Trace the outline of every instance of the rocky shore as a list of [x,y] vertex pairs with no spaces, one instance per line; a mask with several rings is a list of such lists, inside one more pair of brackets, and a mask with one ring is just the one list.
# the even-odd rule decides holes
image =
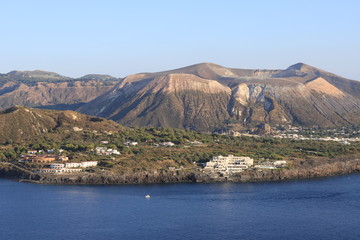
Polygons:
[[16,179],[20,181],[44,184],[100,184],[140,184],[163,183],[209,182],[250,182],[277,181],[297,179],[303,179],[341,175],[348,174],[356,172],[360,172],[360,159],[355,159],[351,160],[331,161],[313,165],[311,161],[302,163],[289,169],[261,170],[263,169],[252,170],[248,170],[238,174],[230,176],[216,176],[200,171],[182,171],[156,172],[142,172],[122,174],[100,173],[92,173],[70,174],[66,175],[62,174],[57,175],[49,174],[36,174],[11,164],[5,163],[0,163],[0,177],[5,178]]

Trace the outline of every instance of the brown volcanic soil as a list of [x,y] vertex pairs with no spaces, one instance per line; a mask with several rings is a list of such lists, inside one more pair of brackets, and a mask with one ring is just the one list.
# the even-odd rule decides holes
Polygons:
[[73,132],[79,129],[90,131],[106,132],[117,131],[124,128],[122,126],[112,121],[96,117],[92,117],[71,111],[61,111],[49,110],[35,109],[16,106],[0,112],[0,142],[4,142],[10,139],[16,142],[20,142],[29,140],[33,140],[45,133],[52,132],[58,132],[60,135],[65,132],[69,131]]
[[219,129],[226,128],[228,123],[240,125],[247,128],[252,128],[262,123],[286,125],[291,124],[306,126],[320,126],[324,127],[360,125],[360,82],[348,80],[316,68],[300,63],[283,70],[259,70],[226,68],[215,64],[205,63],[164,72],[135,74],[128,77],[110,91],[102,95],[78,109],[79,111],[87,114],[109,118],[128,126],[157,126],[195,129],[201,131],[212,131]]

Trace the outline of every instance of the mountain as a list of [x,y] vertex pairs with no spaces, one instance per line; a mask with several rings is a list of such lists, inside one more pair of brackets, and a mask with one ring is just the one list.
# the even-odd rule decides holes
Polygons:
[[210,63],[202,63],[178,69],[155,73],[143,73],[131,75],[120,81],[109,91],[80,107],[78,111],[87,114],[111,119],[127,126],[157,126],[178,128],[195,129],[201,131],[212,131],[229,127],[242,128],[252,128],[262,123],[286,125],[290,124],[313,127],[318,126],[325,127],[359,125],[360,121],[360,82],[349,80],[305,64],[299,63],[282,70],[237,69],[224,67]]
[[108,75],[99,75],[95,74],[87,75],[81,78],[75,79],[63,76],[56,73],[37,70],[33,71],[13,71],[6,74],[0,74],[0,109],[5,109],[15,105],[21,105],[31,107],[40,107],[45,108],[66,110],[67,109],[74,109],[104,93],[113,87],[118,79],[115,78]]
[[90,80],[105,81],[109,81],[109,80],[113,81],[120,80],[109,75],[97,74],[88,74],[84,76],[78,79],[81,80]]
[[1,74],[1,79],[6,79],[14,81],[25,81],[23,80],[32,81],[44,80],[48,81],[65,80],[71,79],[69,78],[53,72],[48,72],[40,70],[35,70],[33,71],[12,71],[6,74]]
[[40,136],[45,133],[57,132],[60,134],[74,132],[90,131],[105,132],[117,131],[124,128],[122,126],[112,121],[101,118],[88,116],[72,111],[61,111],[38,109],[28,108],[19,106],[15,106],[0,112],[0,142],[4,142],[10,139],[14,141],[21,141],[32,140],[35,138]]

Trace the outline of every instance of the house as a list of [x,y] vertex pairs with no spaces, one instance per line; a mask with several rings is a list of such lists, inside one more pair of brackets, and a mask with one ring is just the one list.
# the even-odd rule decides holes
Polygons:
[[87,162],[82,162],[80,163],[80,167],[84,168],[97,166],[98,162],[99,161],[85,161]]
[[174,143],[170,142],[162,142],[164,143],[160,143],[160,145],[168,147],[171,147],[175,145]]
[[279,168],[279,167],[283,167],[287,165],[287,161],[281,160],[283,161],[276,161],[272,164],[276,167]]
[[79,163],[65,163],[65,168],[77,168],[81,166],[81,164]]
[[231,155],[225,156],[220,156],[222,155],[213,157],[211,161],[207,162],[205,167],[204,170],[206,170],[214,172],[231,173],[242,172],[243,170],[248,168],[253,165],[253,159],[249,157],[240,157]]
[[137,146],[138,144],[138,142],[132,142],[128,141],[128,142],[123,143],[124,145],[129,146]]
[[114,149],[109,149],[106,147],[96,147],[96,149],[95,150],[97,155],[120,155],[120,152],[118,150]]
[[47,150],[47,153],[51,154],[54,153],[55,149],[51,149]]
[[58,156],[57,159],[57,161],[67,161],[70,159],[66,156]]
[[26,153],[31,154],[36,154],[37,152],[37,150],[30,150]]
[[120,155],[120,152],[118,150],[114,149],[108,149],[107,152],[111,155]]
[[108,141],[100,141],[101,144],[108,144]]
[[90,167],[97,166],[98,162],[96,161],[84,161],[86,162],[74,163],[65,163],[64,166],[66,168],[76,168],[80,167],[81,168],[85,168]]
[[107,153],[107,148],[105,147],[96,147],[95,150],[97,155],[106,155]]

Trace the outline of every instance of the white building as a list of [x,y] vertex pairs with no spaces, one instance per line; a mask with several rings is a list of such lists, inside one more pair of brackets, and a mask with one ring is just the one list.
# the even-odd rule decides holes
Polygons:
[[275,169],[280,168],[286,166],[287,166],[287,161],[281,160],[282,161],[278,160],[280,161],[268,162],[264,162],[260,164],[254,166],[255,168],[264,169]]
[[281,160],[282,161],[278,160],[280,161],[276,161],[272,164],[276,167],[282,167],[287,165],[287,161]]
[[105,147],[96,147],[96,149],[95,150],[97,155],[107,155],[107,148]]
[[160,143],[160,145],[168,147],[171,147],[175,145],[174,143],[170,142],[162,142],[164,143]]
[[120,155],[120,152],[118,150],[114,149],[109,149],[106,147],[96,147],[96,149],[95,150],[97,155]]
[[108,149],[107,152],[111,155],[120,155],[120,152],[118,150],[114,149]]
[[206,170],[218,172],[224,172],[231,173],[240,172],[249,167],[253,165],[253,159],[249,157],[240,157],[231,155],[227,156],[220,156],[222,155],[214,157],[211,161],[207,162],[205,167],[204,169]]
[[64,173],[66,173],[79,172],[83,171],[83,169],[77,168],[63,168],[61,172]]
[[81,166],[81,164],[79,163],[65,163],[65,168],[77,168]]
[[87,162],[82,162],[80,163],[80,167],[85,168],[90,167],[97,166],[98,162],[96,161],[85,161]]
[[99,161],[84,161],[86,162],[74,163],[67,163],[63,164],[64,166],[62,167],[69,168],[84,168],[97,166],[98,162]]
[[125,142],[124,145],[129,146],[137,146],[138,144],[138,142],[133,142],[127,141],[129,142]]
[[66,173],[80,172],[84,170],[77,168],[45,168],[43,169],[39,169],[38,172],[41,173],[57,174]]
[[67,161],[70,159],[66,156],[58,156],[57,160],[60,161]]
[[54,153],[55,149],[49,149],[48,148],[47,153],[51,154]]
[[64,164],[54,163],[52,164],[50,164],[50,168],[55,169],[61,169],[65,167],[65,165]]

